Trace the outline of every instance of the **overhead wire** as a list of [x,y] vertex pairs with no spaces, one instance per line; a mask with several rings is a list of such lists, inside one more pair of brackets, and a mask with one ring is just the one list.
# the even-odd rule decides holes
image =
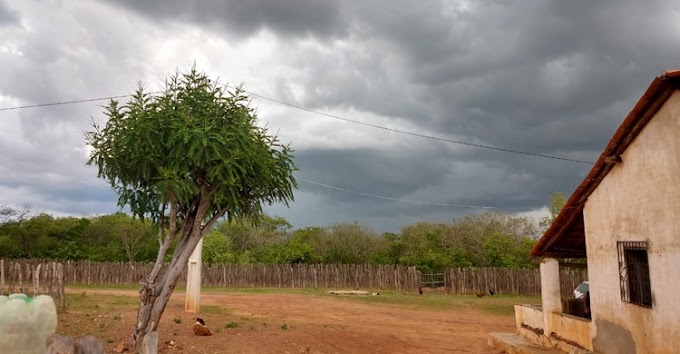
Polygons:
[[[595,162],[557,156],[517,150],[456,140],[404,130],[397,129],[351,119],[324,112],[268,97],[248,90],[243,90],[253,96],[272,102],[300,110],[338,120],[392,132],[433,140],[449,143],[492,150],[497,151],[545,158],[591,165]],[[121,95],[87,99],[67,101],[48,103],[0,108],[0,111],[4,111],[60,105],[81,103],[128,97],[132,95]]]
[[122,95],[110,96],[95,98],[75,100],[36,104],[7,107],[0,108],[0,111],[7,111],[24,109],[53,106],[72,104],[92,102],[113,99],[129,97],[132,95],[127,95]]
[[535,210],[538,208],[520,207],[510,207],[492,206],[472,205],[452,203],[429,202],[416,200],[398,198],[390,197],[368,193],[353,190],[334,186],[298,177],[295,178],[297,180],[334,190],[350,193],[372,198],[408,203],[432,206],[442,206],[463,208],[478,209],[512,210]]
[[251,95],[262,99],[293,108],[312,113],[343,121],[370,127],[387,131],[434,140],[449,143],[481,148],[498,151],[546,158],[592,165],[595,162],[556,156],[536,153],[517,150],[467,142],[445,138],[408,131],[387,127],[365,122],[358,121],[323,112],[286,102],[266,97],[250,91],[243,90]]
[[[301,106],[278,100],[246,90],[243,90],[253,96],[282,105],[335,119],[378,129],[434,140],[451,143],[506,152],[560,160],[588,164],[594,164],[591,162],[555,156],[522,151],[496,147],[454,140],[418,133],[396,129],[350,119],[327,113],[310,109],[306,107]],[[298,177],[295,179],[308,183],[329,189],[372,198],[386,200],[408,203],[435,206],[442,206],[464,208],[505,210],[534,210],[537,208],[519,207],[505,207],[432,202],[397,198],[362,192],[330,185]],[[6,111],[73,104],[83,103],[122,98],[133,96],[128,94],[85,99],[36,104],[5,107],[0,107],[0,112]]]

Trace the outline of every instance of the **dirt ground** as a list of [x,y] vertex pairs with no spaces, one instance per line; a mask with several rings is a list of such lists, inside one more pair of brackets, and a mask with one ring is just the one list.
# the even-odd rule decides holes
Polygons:
[[[507,310],[513,299],[506,299],[500,304],[494,304],[495,299],[488,297],[482,299],[440,296],[435,299],[417,295],[381,294],[381,299],[360,299],[326,295],[320,292],[312,294],[204,292],[201,298],[202,308],[199,317],[203,318],[214,334],[208,337],[194,336],[191,327],[197,315],[184,313],[184,292],[176,291],[164,314],[159,328],[161,353],[311,353],[497,353],[486,345],[488,332],[511,332],[515,330],[514,319]],[[117,344],[128,339],[135,320],[138,297],[136,291],[116,290],[69,289],[69,310],[59,316],[58,333],[74,336],[95,335],[105,343],[110,354]],[[163,343],[175,341],[174,349],[167,348]],[[487,301],[485,311],[475,304]],[[492,311],[495,307],[502,306],[503,311]]]

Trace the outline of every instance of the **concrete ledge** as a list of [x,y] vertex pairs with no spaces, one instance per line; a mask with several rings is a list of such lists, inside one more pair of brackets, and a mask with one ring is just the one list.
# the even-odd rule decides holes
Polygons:
[[515,333],[490,333],[488,339],[488,345],[495,349],[508,354],[563,354],[565,353],[552,348],[542,347],[532,343]]

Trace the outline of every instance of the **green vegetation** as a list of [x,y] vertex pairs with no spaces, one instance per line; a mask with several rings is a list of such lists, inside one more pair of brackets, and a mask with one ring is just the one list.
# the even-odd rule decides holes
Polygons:
[[213,305],[201,305],[201,313],[210,314],[224,314],[229,312],[227,309],[221,306]]
[[[338,301],[352,301],[377,304],[412,307],[416,309],[447,310],[461,310],[470,309],[501,316],[512,316],[514,312],[514,305],[518,303],[540,303],[540,296],[497,295],[493,296],[488,295],[482,298],[478,298],[474,295],[449,295],[442,293],[429,293],[425,295],[395,291],[381,291],[379,296],[342,296],[330,295],[326,290],[310,289],[249,288],[222,288],[214,287],[203,289],[208,292],[221,294],[227,292],[248,295],[271,294],[291,294],[315,297],[319,296],[328,297]],[[119,310],[126,304],[134,304],[135,300],[133,296],[110,295],[97,295],[67,294],[67,301],[78,305],[87,311],[96,308],[101,311],[112,311]],[[232,310],[219,305],[201,305],[201,312],[212,315],[230,314]],[[233,320],[230,328],[235,328],[253,322],[253,318],[241,317],[237,320]],[[181,319],[177,316],[174,323],[181,323]],[[265,322],[261,322],[263,328],[269,325]]]
[[381,291],[379,296],[357,296],[335,297],[347,301],[357,301],[371,303],[375,303],[397,305],[401,307],[407,306],[440,310],[457,310],[469,308],[478,310],[492,314],[510,316],[514,314],[514,305],[518,303],[540,303],[540,297],[505,295],[486,296],[482,298],[478,298],[474,295],[464,295],[428,294],[424,296],[420,296],[415,294],[390,291]]
[[[472,214],[448,223],[416,223],[402,228],[399,233],[378,234],[356,223],[294,229],[284,218],[263,215],[258,225],[242,219],[220,223],[204,237],[203,261],[210,263],[356,263],[414,265],[424,272],[439,271],[447,267],[482,266],[513,267],[532,267],[528,253],[544,229],[529,219],[497,213]],[[13,220],[0,225],[0,258],[25,258],[72,259],[123,261],[131,260],[149,262],[154,261],[158,250],[158,243],[150,223],[120,213],[89,218],[54,218],[48,215],[40,215],[22,220]],[[132,289],[138,286],[120,286],[121,289]],[[136,251],[126,251],[132,243]]]
[[239,328],[240,326],[240,324],[238,322],[232,321],[226,324],[225,323],[225,328],[231,329],[232,328]]

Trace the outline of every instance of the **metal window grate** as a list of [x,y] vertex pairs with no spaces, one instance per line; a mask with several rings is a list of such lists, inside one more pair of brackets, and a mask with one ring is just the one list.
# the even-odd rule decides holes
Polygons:
[[652,298],[647,249],[647,241],[637,241],[635,242],[617,242],[620,279],[621,299],[626,302],[648,307],[652,307]]

